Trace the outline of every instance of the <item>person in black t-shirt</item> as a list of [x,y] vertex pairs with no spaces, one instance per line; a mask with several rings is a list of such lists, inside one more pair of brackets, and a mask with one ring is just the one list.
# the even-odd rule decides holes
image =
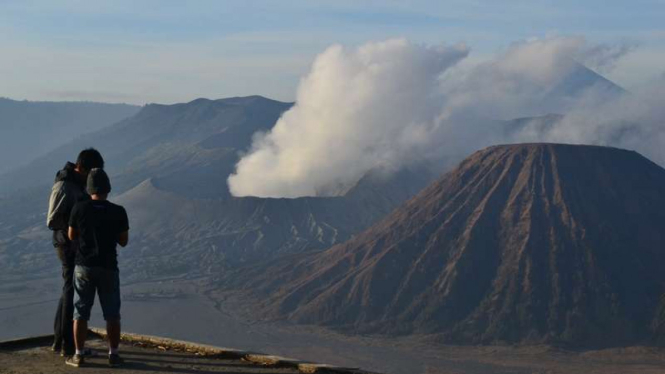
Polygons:
[[75,260],[74,280],[76,295],[74,318],[74,335],[76,354],[65,361],[68,365],[79,366],[85,362],[81,354],[84,349],[90,312],[97,292],[107,326],[109,345],[109,366],[118,366],[121,362],[118,352],[120,336],[120,299],[119,274],[116,249],[118,244],[123,247],[127,245],[129,228],[127,214],[123,207],[110,202],[106,199],[111,188],[109,179],[103,169],[92,169],[87,177],[87,190],[92,200],[79,202],[74,207],[70,215],[68,235],[71,241],[78,240],[78,248]]

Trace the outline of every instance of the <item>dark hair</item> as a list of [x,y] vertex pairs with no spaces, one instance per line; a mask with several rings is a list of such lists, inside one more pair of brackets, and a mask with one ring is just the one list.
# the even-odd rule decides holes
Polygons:
[[96,149],[92,148],[87,148],[80,152],[76,161],[76,165],[83,168],[88,171],[92,170],[94,168],[104,168],[104,160],[101,155]]

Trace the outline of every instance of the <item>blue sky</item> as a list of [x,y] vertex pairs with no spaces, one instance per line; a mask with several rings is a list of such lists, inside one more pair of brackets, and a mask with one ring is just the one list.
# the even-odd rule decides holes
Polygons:
[[300,77],[307,72],[314,57],[332,43],[352,45],[395,37],[404,37],[420,43],[434,44],[463,42],[471,46],[472,58],[480,60],[519,40],[550,35],[581,35],[593,43],[622,43],[636,46],[633,52],[621,60],[614,70],[603,73],[627,88],[638,86],[665,72],[665,0],[601,1],[528,1],[518,0],[496,1],[473,0],[461,1],[291,1],[221,1],[171,0],[59,1],[0,0],[0,77],[0,96],[33,100],[86,100],[143,104],[149,102],[169,103],[187,101],[200,97],[216,98],[240,95],[259,94],[282,100],[293,100]]

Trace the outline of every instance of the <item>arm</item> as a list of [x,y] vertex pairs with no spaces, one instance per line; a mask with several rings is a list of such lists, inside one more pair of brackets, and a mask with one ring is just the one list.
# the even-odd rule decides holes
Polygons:
[[79,231],[73,227],[70,226],[68,229],[68,236],[71,241],[75,240],[79,235]]
[[118,236],[117,242],[121,247],[125,247],[128,243],[129,239],[129,225],[127,213],[125,209],[121,207],[121,221],[120,232]]
[[121,232],[118,237],[117,243],[122,247],[124,247],[128,244],[129,238],[128,229],[127,231]]
[[78,220],[79,212],[79,206],[77,203],[73,208],[70,215],[68,225],[67,235],[70,241],[72,241],[78,238],[80,234],[80,229]]

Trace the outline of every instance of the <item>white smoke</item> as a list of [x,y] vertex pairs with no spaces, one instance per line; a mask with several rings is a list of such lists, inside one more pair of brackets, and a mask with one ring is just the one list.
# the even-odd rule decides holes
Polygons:
[[378,166],[397,166],[415,159],[415,154],[426,142],[439,114],[441,98],[438,81],[443,72],[468,55],[468,49],[462,45],[450,47],[431,47],[409,43],[404,38],[377,43],[369,43],[353,50],[337,45],[329,48],[316,58],[310,74],[303,79],[298,90],[296,105],[281,117],[270,133],[256,136],[252,149],[238,164],[236,173],[229,178],[230,191],[236,196],[291,197],[322,194],[356,181],[367,171]]
[[[536,135],[534,140],[540,141],[604,145],[636,150],[660,165],[665,167],[665,77],[653,81],[650,86],[642,88],[638,91],[609,100],[599,99],[593,94],[589,93],[557,123]],[[516,141],[526,141],[533,140],[524,134],[516,134]]]
[[[469,51],[465,46],[431,47],[414,44],[402,39],[367,44],[356,49],[333,46],[317,57],[310,73],[300,84],[295,106],[283,115],[271,132],[257,135],[249,153],[243,157],[228,182],[232,193],[237,196],[290,197],[333,194],[342,187],[348,187],[370,170],[378,168],[392,169],[426,160],[438,160],[449,165],[478,149],[492,144],[527,141],[552,141],[622,146],[640,151],[657,162],[665,161],[662,146],[665,134],[662,84],[657,84],[647,93],[624,94],[609,82],[600,79],[578,62],[582,61],[597,68],[608,68],[631,48],[619,46],[591,45],[580,37],[550,37],[516,43],[487,61],[474,65],[464,63]],[[549,113],[567,114],[563,120],[545,124],[536,123],[513,129],[500,126],[498,121]]]
[[604,44],[587,46],[587,47],[578,57],[579,62],[602,73],[611,71],[619,60],[626,55],[634,50],[637,46],[630,44],[624,44],[608,45]]

